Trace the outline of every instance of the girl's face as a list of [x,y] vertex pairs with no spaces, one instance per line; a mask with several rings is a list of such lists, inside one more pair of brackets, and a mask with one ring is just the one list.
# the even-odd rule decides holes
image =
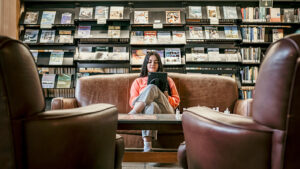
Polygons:
[[159,66],[159,62],[155,55],[151,55],[149,58],[149,60],[147,64],[147,68],[148,72],[157,72]]

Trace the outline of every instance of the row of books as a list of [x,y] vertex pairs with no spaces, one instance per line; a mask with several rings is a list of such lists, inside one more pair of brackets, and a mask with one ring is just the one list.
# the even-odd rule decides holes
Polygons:
[[240,71],[242,83],[256,83],[256,81],[258,74],[258,67],[256,66],[246,66],[244,67],[240,70]]
[[59,29],[58,34],[56,34],[56,30],[41,30],[41,32],[39,35],[39,29],[26,29],[25,32],[23,40],[24,43],[64,43],[73,43],[73,39],[72,32],[71,30],[60,30]]
[[79,68],[79,73],[82,73],[80,74],[77,73],[77,78],[80,77],[89,75],[91,73],[95,74],[100,73],[98,74],[103,73],[107,73],[120,74],[129,73],[129,69],[127,68]]
[[240,54],[237,49],[226,49],[225,48],[224,53],[220,53],[220,49],[218,48],[211,48],[197,47],[193,47],[195,48],[191,48],[191,53],[186,53],[186,61],[189,62],[237,62],[241,61],[241,57]]
[[[132,31],[131,34],[131,44],[185,44],[186,42],[186,40],[185,31],[143,31]],[[172,32],[172,36],[171,34]]]
[[266,33],[266,28],[264,27],[258,26],[260,27],[242,27],[241,31],[242,37],[243,42],[270,42],[270,41],[274,42],[284,37],[284,30],[282,29],[273,28],[271,32],[270,33]]
[[162,49],[158,50],[144,49],[133,49],[132,51],[131,58],[130,63],[131,61],[131,65],[142,65],[145,57],[148,52],[152,51],[156,51],[160,56],[163,64],[171,64],[169,65],[178,64],[184,64],[184,58],[181,57],[181,49],[179,48],[165,48],[164,50]]
[[205,27],[199,26],[189,26],[188,29],[188,39],[239,39],[239,32],[237,26],[226,26],[222,27],[210,26],[203,26]]
[[49,88],[48,88],[44,88],[43,90],[45,98],[61,97],[70,98],[74,98],[75,96],[75,90],[74,88],[66,89]]
[[260,63],[261,57],[262,54],[261,49],[260,47],[254,48],[255,47],[251,47],[249,48],[241,48],[240,51],[242,58],[242,62],[245,63]]
[[243,22],[276,22],[295,23],[299,23],[300,21],[299,8],[275,8],[255,7],[248,7],[246,8],[241,8],[242,18]]
[[42,74],[41,83],[43,88],[70,88],[74,86],[73,84],[72,86],[72,75],[70,74]]
[[92,26],[78,26],[78,28],[76,34],[76,38],[129,38],[129,30],[121,30],[121,26],[108,26],[108,29],[106,30],[91,30]]
[[75,74],[76,70],[75,69],[77,68],[65,67],[63,68],[59,67],[55,68],[43,67],[38,67],[38,70],[39,74]]
[[243,86],[239,89],[241,90],[241,99],[249,99],[253,98],[253,93],[254,95],[255,90],[254,86]]

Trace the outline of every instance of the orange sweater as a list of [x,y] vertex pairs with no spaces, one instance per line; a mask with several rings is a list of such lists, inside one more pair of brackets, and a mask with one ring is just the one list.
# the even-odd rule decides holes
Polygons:
[[[140,93],[147,85],[148,77],[140,77],[136,79],[135,79],[131,87],[130,94],[130,98],[129,103],[132,108],[133,108],[132,102],[138,97]],[[168,82],[171,90],[172,96],[169,96],[168,99],[169,102],[174,109],[179,105],[180,100],[174,81],[170,78],[168,76]]]

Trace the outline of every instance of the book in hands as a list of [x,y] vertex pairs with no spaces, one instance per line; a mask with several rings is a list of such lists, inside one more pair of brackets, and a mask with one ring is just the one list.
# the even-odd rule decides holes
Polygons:
[[167,73],[165,72],[150,72],[148,76],[148,79],[147,84],[150,85],[148,84],[153,84],[157,86],[162,92],[167,91],[168,91],[167,86]]

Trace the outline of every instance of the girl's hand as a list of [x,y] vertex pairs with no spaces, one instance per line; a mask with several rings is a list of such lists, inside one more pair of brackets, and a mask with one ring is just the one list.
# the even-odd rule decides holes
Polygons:
[[169,91],[164,91],[164,95],[168,98],[169,97],[168,92]]

